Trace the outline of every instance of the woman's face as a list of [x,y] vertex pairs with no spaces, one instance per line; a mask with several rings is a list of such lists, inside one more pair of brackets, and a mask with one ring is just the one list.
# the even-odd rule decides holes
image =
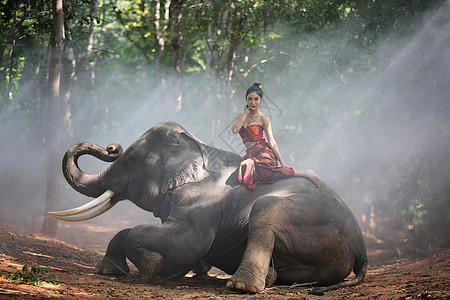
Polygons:
[[258,109],[261,103],[262,99],[256,92],[252,92],[248,94],[247,97],[246,102],[247,100],[247,104],[252,111],[253,111],[256,109]]

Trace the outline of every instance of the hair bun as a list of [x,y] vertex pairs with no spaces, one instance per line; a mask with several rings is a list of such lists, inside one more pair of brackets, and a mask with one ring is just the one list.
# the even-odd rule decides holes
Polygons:
[[257,82],[255,82],[247,91],[245,96],[247,99],[247,95],[251,93],[252,92],[256,92],[261,98],[263,97],[262,84]]

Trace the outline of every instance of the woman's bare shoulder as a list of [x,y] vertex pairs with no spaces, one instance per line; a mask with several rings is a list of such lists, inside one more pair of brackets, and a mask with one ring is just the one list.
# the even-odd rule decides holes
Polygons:
[[261,121],[264,125],[265,126],[270,124],[270,118],[267,116],[263,114],[261,114]]

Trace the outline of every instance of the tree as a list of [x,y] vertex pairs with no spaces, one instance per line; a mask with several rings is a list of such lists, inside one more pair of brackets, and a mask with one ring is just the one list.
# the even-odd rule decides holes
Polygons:
[[[63,5],[62,0],[52,0],[53,27],[52,36],[50,42],[49,72],[48,87],[48,99],[46,107],[47,119],[46,152],[46,161],[47,187],[45,211],[51,211],[58,210],[60,206],[61,196],[61,177],[59,161],[59,156],[60,152],[59,145],[59,132],[61,124],[60,107],[60,95],[61,65],[65,39]],[[45,216],[41,231],[45,235],[56,238],[57,236],[57,219],[46,217]]]
[[165,66],[164,62],[163,57],[165,51],[166,39],[166,33],[168,28],[170,8],[171,0],[167,0],[163,1],[163,7],[160,0],[153,0],[154,9],[154,28],[156,43],[156,61],[159,72],[160,82],[163,86],[166,80],[165,71]]
[[173,23],[173,28],[172,49],[173,53],[172,57],[174,73],[175,74],[174,78],[176,90],[176,106],[175,111],[179,112],[182,107],[182,85],[183,63],[183,8],[184,0],[175,0],[172,2],[172,6],[173,15],[172,19],[174,19]]

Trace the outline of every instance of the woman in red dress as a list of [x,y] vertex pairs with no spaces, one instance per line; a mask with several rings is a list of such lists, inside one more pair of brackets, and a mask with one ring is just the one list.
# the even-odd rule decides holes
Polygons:
[[[232,128],[234,134],[239,133],[247,149],[247,153],[244,157],[245,160],[241,163],[239,170],[239,181],[253,191],[259,183],[273,183],[279,179],[297,176],[306,178],[313,182],[318,188],[320,185],[320,179],[313,170],[296,170],[286,165],[282,158],[278,147],[273,135],[270,119],[260,112],[260,105],[263,99],[262,85],[258,83],[254,83],[246,92],[246,98],[247,104],[244,108],[244,112],[238,114]],[[265,132],[267,140],[263,137]],[[277,165],[279,161],[281,166]]]

